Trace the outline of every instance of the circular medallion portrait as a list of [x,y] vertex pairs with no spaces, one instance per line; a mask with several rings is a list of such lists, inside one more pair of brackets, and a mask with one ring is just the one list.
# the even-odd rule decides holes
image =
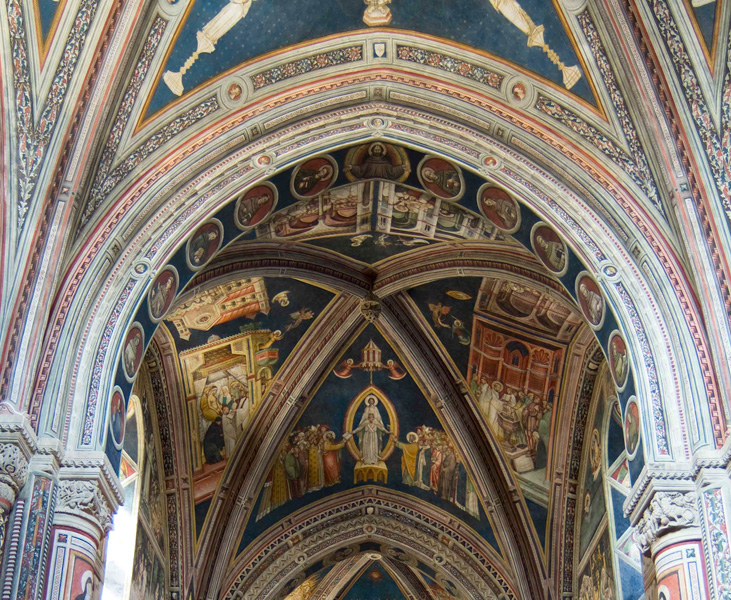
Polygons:
[[235,221],[238,228],[244,230],[253,227],[262,221],[273,209],[277,202],[278,196],[277,188],[269,182],[265,182],[252,188],[241,195],[236,202],[235,211]]
[[444,200],[452,201],[456,201],[460,199],[464,193],[465,186],[463,176],[460,168],[445,160],[437,157],[430,156],[426,156],[419,165],[417,173],[419,181],[424,188],[433,195]]
[[222,245],[223,239],[223,228],[221,223],[216,219],[212,219],[199,227],[193,234],[187,245],[186,257],[188,265],[192,270],[196,270],[202,267],[209,261]]
[[601,444],[598,430],[595,428],[592,433],[590,448],[590,462],[593,478],[596,479],[600,472],[601,468],[601,460],[602,456],[601,451]]
[[292,192],[295,197],[301,200],[311,198],[320,194],[327,190],[335,181],[338,175],[338,167],[333,158],[328,155],[315,157],[308,160],[296,167],[293,173],[290,186]]
[[118,450],[122,449],[125,430],[126,414],[125,403],[123,395],[119,388],[115,388],[110,405],[110,418],[109,427],[112,440],[115,446]]
[[151,320],[156,322],[160,320],[169,309],[173,302],[178,290],[178,274],[176,269],[171,266],[167,266],[157,277],[154,281],[150,289],[148,296],[148,309]]
[[346,177],[350,182],[362,179],[385,179],[393,181],[402,182],[406,180],[411,172],[410,162],[407,153],[403,148],[381,142],[376,142],[351,148],[347,153],[343,168]]
[[604,321],[605,309],[605,304],[603,296],[596,281],[587,274],[583,274],[576,279],[576,294],[579,305],[584,315],[594,329],[600,329]]
[[126,337],[123,346],[123,352],[122,359],[124,374],[126,378],[131,384],[141,363],[144,349],[144,333],[139,323],[133,324]]
[[624,429],[626,451],[627,451],[629,458],[633,458],[636,454],[639,443],[640,435],[639,408],[635,397],[633,396],[628,402],[625,410]]
[[622,390],[626,384],[629,372],[629,363],[626,344],[618,332],[614,332],[610,337],[608,348],[610,369],[616,385],[619,390]]
[[566,245],[555,231],[547,225],[542,223],[539,223],[534,226],[531,236],[531,242],[535,253],[543,264],[551,271],[558,275],[562,275],[566,273],[568,266],[568,254]]
[[519,82],[512,86],[511,92],[513,99],[517,101],[521,101],[525,99],[527,94],[526,88],[524,84]]
[[520,209],[518,203],[505,191],[489,183],[482,186],[478,192],[478,204],[482,213],[486,219],[498,228],[508,233],[514,233],[520,226]]

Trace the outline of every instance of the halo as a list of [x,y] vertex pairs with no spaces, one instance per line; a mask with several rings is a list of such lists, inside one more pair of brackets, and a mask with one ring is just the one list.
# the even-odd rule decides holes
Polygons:
[[91,580],[93,586],[93,575],[91,571],[87,569],[82,575],[80,579],[81,586],[81,590],[84,591],[87,581]]
[[501,392],[504,388],[503,384],[499,381],[495,380],[492,384],[493,389],[498,392]]
[[385,145],[381,142],[373,142],[368,148],[368,153],[371,157],[372,155],[372,151],[376,146],[380,146],[384,153],[385,154],[387,154],[387,150]]

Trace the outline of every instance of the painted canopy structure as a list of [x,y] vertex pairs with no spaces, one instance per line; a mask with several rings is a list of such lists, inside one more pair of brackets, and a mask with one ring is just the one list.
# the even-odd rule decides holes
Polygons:
[[0,596],[39,600],[142,599],[432,600],[685,599],[721,600],[729,594],[731,323],[729,268],[731,205],[731,3],[719,0],[455,0],[451,3],[359,0],[5,0],[0,11],[0,132],[3,252],[0,262]]

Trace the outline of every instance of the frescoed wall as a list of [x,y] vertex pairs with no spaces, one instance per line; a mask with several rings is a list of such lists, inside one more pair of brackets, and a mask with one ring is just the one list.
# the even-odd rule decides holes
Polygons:
[[603,534],[599,537],[590,554],[584,562],[584,567],[580,570],[579,583],[579,600],[615,600],[617,597],[615,576],[614,572],[608,531],[606,529]]
[[591,405],[595,406],[593,419],[587,422],[584,457],[585,465],[580,484],[580,503],[581,511],[579,543],[579,562],[583,559],[600,525],[607,515],[607,506],[604,483],[604,460],[603,455],[606,450],[602,434],[607,400],[604,385],[598,385]]

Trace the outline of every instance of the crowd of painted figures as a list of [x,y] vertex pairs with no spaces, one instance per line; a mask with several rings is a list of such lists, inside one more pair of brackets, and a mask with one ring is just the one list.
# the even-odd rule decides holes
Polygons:
[[201,414],[207,427],[203,434],[203,452],[205,462],[210,465],[218,463],[231,456],[239,435],[247,424],[250,417],[250,406],[247,388],[240,382],[235,380],[221,386],[209,385],[202,390],[199,402]]
[[503,445],[510,448],[527,448],[535,459],[540,442],[547,446],[550,430],[552,402],[531,392],[527,393],[505,386],[499,381],[488,382],[486,377],[472,376],[471,389],[478,402],[478,406],[492,432]]
[[[312,425],[304,428],[297,428],[281,447],[276,460],[265,482],[257,515],[258,520],[289,501],[334,485],[341,484],[342,451],[352,434],[346,432],[340,441],[328,425]],[[470,477],[452,442],[446,433],[428,426],[420,426],[413,432],[408,432],[405,443],[393,438],[394,443],[401,451],[401,475],[403,484],[431,492],[450,502],[479,519],[479,505],[477,495]]]
[[263,517],[273,510],[293,499],[301,498],[304,494],[341,483],[340,473],[342,464],[341,452],[347,440],[336,441],[336,434],[326,425],[313,425],[305,428],[298,428],[290,434],[289,439],[281,446],[277,457],[264,485],[262,497],[258,513],[257,520]]
[[416,432],[408,432],[405,444],[394,439],[398,448],[402,451],[401,470],[403,483],[424,490],[429,490],[443,499],[450,501],[476,518],[479,518],[478,498],[471,479],[452,441],[445,432],[426,426],[416,427]]

